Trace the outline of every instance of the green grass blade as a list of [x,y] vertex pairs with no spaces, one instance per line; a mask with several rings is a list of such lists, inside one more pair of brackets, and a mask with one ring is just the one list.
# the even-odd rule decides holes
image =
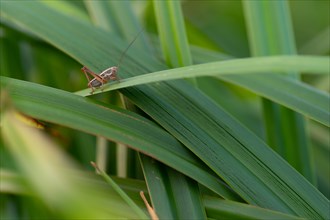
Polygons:
[[[330,110],[327,104],[330,98],[329,95],[300,82],[285,78],[267,74],[263,74],[266,76],[250,74],[237,76],[232,76],[232,74],[255,73],[265,73],[276,70],[282,72],[299,69],[303,71],[313,71],[314,73],[325,74],[329,73],[328,58],[324,57],[286,56],[276,56],[272,57],[264,57],[239,59],[202,64],[151,73],[125,79],[104,86],[102,91],[107,91],[144,84],[187,77],[206,76],[217,76],[222,79],[246,88],[264,97],[284,105],[313,119],[325,125],[330,126],[329,118],[330,116]],[[90,95],[90,90],[86,89],[75,93],[83,96]],[[96,91],[95,94],[99,93],[100,91]]]
[[290,16],[289,9],[287,1],[265,1],[261,2],[255,1],[246,1],[248,2],[243,2],[243,6],[248,29],[247,30],[249,37],[249,43],[251,48],[251,52],[253,56],[263,56],[283,54],[290,55],[296,54],[296,50],[293,35],[293,31]]
[[[166,70],[146,74],[121,80],[111,85],[111,89],[116,89],[150,83],[158,82],[168,80],[180,79],[186,77],[218,76],[226,75],[242,75],[246,74],[248,75],[257,73],[270,75],[266,77],[272,77],[270,71],[285,73],[289,71],[300,71],[307,72],[311,74],[329,74],[329,57],[313,56],[287,56],[278,56],[260,57],[250,58],[234,59],[225,61],[213,62]],[[111,90],[105,86],[103,91]],[[86,95],[89,93],[81,93],[81,95]],[[96,90],[95,94],[101,92]]]
[[221,77],[224,81],[232,82],[250,90],[264,97],[281,104],[296,111],[329,127],[330,125],[329,119],[330,115],[330,108],[327,104],[330,100],[330,96],[323,92],[298,81],[286,78],[279,76],[258,76],[253,75],[249,76],[245,76],[237,77],[235,76]]
[[[201,198],[201,194],[197,182],[182,174],[172,169],[168,169],[167,172],[172,190],[172,192],[175,197],[174,203],[177,208],[178,215],[178,219],[193,219],[198,220],[203,219],[207,219],[204,206],[203,206]],[[189,212],[186,211],[189,210]]]
[[[328,116],[330,110],[327,104],[329,101],[329,95],[321,91],[314,89],[310,87],[305,84],[302,84],[298,81],[293,81],[290,79],[283,78],[279,79],[279,77],[271,74],[266,73],[273,70],[271,69],[266,69],[260,73],[264,73],[268,76],[257,76],[252,74],[248,76],[225,76],[218,75],[221,79],[225,80],[237,85],[241,86],[254,92],[273,101],[277,102],[305,115],[325,125],[329,126],[329,120],[327,120]],[[313,107],[312,108],[316,107],[315,111],[313,110],[314,114],[307,113],[306,108],[300,108],[305,104],[294,106],[290,103],[296,103],[292,100],[288,101],[281,100],[288,94],[293,94],[294,92],[299,100],[301,98],[301,102],[309,102],[313,105],[307,108]],[[223,55],[221,54],[217,55],[216,53],[212,52],[213,53],[204,52],[201,58],[197,53],[193,56],[197,57],[195,60],[196,63],[203,63],[216,60],[223,59]],[[323,74],[328,74],[324,76],[329,76],[330,71],[329,64],[327,68],[325,63],[329,62],[329,57],[323,57],[323,64],[318,63],[325,68]],[[267,89],[263,89],[264,85],[260,78],[267,80],[266,84],[268,84]],[[327,114],[321,114],[324,116],[318,115],[319,110]],[[281,88],[285,94],[284,96],[280,94],[282,91],[276,88]],[[297,71],[298,72],[303,70],[290,69],[293,71]],[[278,83],[274,84],[270,83],[272,81],[277,81]],[[283,84],[287,85],[287,88],[283,88]],[[259,57],[255,58],[247,58],[250,59],[258,59]],[[307,99],[308,101],[305,100],[305,97],[309,97]],[[296,62],[297,66],[301,64]],[[261,83],[252,83],[255,81]],[[272,96],[276,93],[278,93],[274,97]],[[295,57],[294,55],[289,57]],[[280,67],[283,64],[279,64]],[[321,73],[316,71],[315,73]],[[300,85],[297,87],[294,85]],[[320,94],[321,96],[315,95]],[[286,71],[290,71],[289,69]]]
[[192,64],[192,59],[190,53],[185,30],[182,12],[181,10],[180,1],[159,1],[155,0],[157,1],[153,1],[157,23],[157,27],[158,29],[162,50],[163,55],[167,64],[173,67],[187,66]]
[[147,186],[151,201],[155,211],[160,219],[178,219],[177,211],[175,206],[174,199],[170,191],[170,185],[166,176],[168,168],[151,158],[146,156],[147,155],[140,154],[140,158],[142,165],[143,171]]
[[[136,19],[131,6],[128,1],[85,1],[86,6],[92,19],[97,26],[99,26],[105,30],[111,30],[114,32],[119,33],[120,36],[122,36],[129,42],[142,30]],[[134,42],[134,47],[146,50],[148,47],[146,40],[143,38]]]
[[[296,54],[296,51],[292,26],[290,16],[289,6],[287,1],[265,1],[261,2],[253,1],[247,1],[243,3],[247,26],[252,56],[264,56],[282,54]],[[264,119],[266,128],[266,135],[268,143],[275,150],[310,181],[315,184],[315,174],[312,168],[310,147],[305,128],[305,119],[300,115],[286,108],[264,99],[263,102]],[[290,72],[286,77],[297,79],[299,78],[296,72]]]
[[119,28],[112,13],[108,13],[111,9],[108,1],[91,1],[85,0],[84,2],[87,10],[94,25],[95,25],[102,28],[102,29],[110,31],[111,30],[115,31],[119,31]]
[[[17,80],[1,77],[1,88],[7,88],[15,104],[20,110],[26,114],[39,119],[59,124],[93,134],[105,137],[111,140],[129,145],[158,159],[166,164],[195,179],[226,198],[231,199],[238,198],[233,193],[220,184],[219,179],[188,151],[184,148],[172,137],[152,123],[143,119],[135,114],[116,108],[112,109],[94,103],[90,100],[66,92],[35,84]],[[43,103],[47,103],[46,107]]]
[[52,8],[56,9],[59,12],[76,19],[82,20],[88,22],[90,22],[90,20],[88,16],[87,17],[83,10],[79,9],[79,7],[77,7],[77,5],[72,2],[66,1],[44,1],[46,2],[42,2]]
[[[108,4],[110,5],[111,11],[108,11],[108,13],[113,14],[115,23],[118,24],[120,32],[119,32],[121,37],[122,36],[129,42],[131,42],[132,38],[138,34],[141,30],[141,27],[136,16],[133,11],[132,5],[127,1],[109,1]],[[148,49],[148,46],[146,40],[142,37],[138,37],[140,38],[135,42],[134,43],[134,47],[137,48],[141,48],[139,49],[144,50]]]
[[201,200],[197,184],[196,188],[196,182],[176,171],[168,167],[163,166],[162,164],[144,155],[140,155],[144,165],[143,167],[149,192],[150,192],[152,202],[156,212],[160,219],[205,219],[206,215]]
[[206,208],[207,214],[209,218],[218,219],[249,219],[254,220],[258,219],[262,220],[267,219],[271,220],[272,219],[290,219],[294,220],[303,219],[295,216],[269,210],[241,203],[231,201],[223,200],[216,198],[205,196],[203,199]]
[[147,217],[144,212],[140,209],[130,197],[119,187],[111,177],[107,175],[105,171],[101,170],[94,162],[91,162],[91,163],[96,169],[108,184],[118,193],[121,197],[135,212],[141,219],[146,219]]

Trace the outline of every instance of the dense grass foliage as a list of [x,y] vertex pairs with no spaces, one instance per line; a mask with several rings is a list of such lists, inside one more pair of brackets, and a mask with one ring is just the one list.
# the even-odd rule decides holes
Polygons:
[[[328,1],[86,1],[1,1],[0,46],[1,123],[0,170],[0,219],[120,219],[208,219],[329,219],[330,173],[329,161],[330,149],[329,131],[330,119],[329,73],[330,31]],[[85,66],[97,73],[119,64],[117,80],[107,83],[92,94],[81,68]],[[149,201],[143,201],[142,190]]]

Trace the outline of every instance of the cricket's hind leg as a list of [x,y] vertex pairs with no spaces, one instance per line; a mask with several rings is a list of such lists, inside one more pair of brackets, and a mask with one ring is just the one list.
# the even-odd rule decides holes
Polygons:
[[[95,73],[85,66],[84,67],[80,69],[83,71],[88,81],[88,87],[92,90],[90,94],[93,94],[95,90],[95,88],[104,86],[103,85],[105,81],[106,83],[106,80],[101,76]],[[89,74],[95,78],[91,79],[89,76]],[[97,85],[92,85],[96,83]],[[102,85],[99,86],[99,84],[100,84]]]
[[85,75],[89,83],[91,81],[90,76],[89,78],[88,73],[93,72],[90,70],[85,66],[84,65],[81,69],[82,71]]
[[88,82],[87,86],[92,89],[91,90],[90,94],[93,94],[95,90],[94,89],[92,85],[91,84],[92,79],[89,77],[88,73],[89,73],[93,72],[90,70],[85,66],[84,65],[81,69],[84,74],[86,77]]

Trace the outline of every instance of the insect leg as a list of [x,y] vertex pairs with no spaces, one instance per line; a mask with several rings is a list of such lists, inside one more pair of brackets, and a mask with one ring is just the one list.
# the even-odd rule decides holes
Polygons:
[[96,80],[102,83],[106,82],[103,78],[103,77],[97,74],[96,74],[88,68],[85,66],[82,68],[82,70],[85,74],[89,82],[92,80],[88,77],[88,74],[92,75]]
[[92,95],[94,91],[95,91],[93,85],[92,87],[91,83],[93,79],[91,79],[88,74],[92,74],[90,75],[95,76],[93,75],[98,76],[94,78],[94,79],[100,81],[102,84],[102,78],[100,77],[96,74],[94,73],[86,67],[85,66],[82,68],[81,69],[85,75],[88,81],[88,84],[87,84],[89,88],[91,88],[92,91],[91,92]]
[[81,68],[82,71],[85,75],[89,83],[91,80],[88,75],[87,72],[88,68],[84,66],[85,67]]

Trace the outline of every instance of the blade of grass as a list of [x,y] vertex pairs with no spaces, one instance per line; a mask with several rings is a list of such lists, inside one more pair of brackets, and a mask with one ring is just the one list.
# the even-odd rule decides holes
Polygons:
[[[191,77],[214,76],[222,77],[222,75],[247,75],[252,76],[257,73],[260,75],[266,74],[271,78],[273,74],[267,72],[272,71],[282,73],[290,71],[302,71],[311,74],[329,74],[329,57],[313,56],[276,56],[262,57],[248,58],[234,59],[225,61],[213,62],[166,70],[155,72],[120,80],[120,82],[111,83],[111,89],[117,89],[132,86],[169,80],[180,79],[186,77]],[[106,84],[103,91],[109,91]],[[82,95],[88,95],[86,88],[86,92],[79,94]],[[100,91],[95,91],[95,94],[102,92]]]
[[308,85],[295,80],[286,78],[279,76],[274,76],[270,77],[264,76],[252,76],[248,77],[247,75],[239,77],[235,76],[227,77],[225,76],[220,78],[226,81],[231,82],[235,81],[235,84],[240,85],[245,88],[250,89],[257,94],[262,94],[262,96],[276,102],[284,105],[287,107],[297,111],[305,116],[317,121],[329,127],[330,125],[329,119],[330,115],[330,106],[326,104],[329,103],[330,99],[329,95]]
[[[120,30],[121,36],[127,40],[127,42],[131,42],[134,36],[136,36],[141,30],[145,31],[139,23],[138,20],[135,15],[131,5],[128,1],[109,1],[110,8],[113,10],[108,13],[112,13],[114,17],[114,22],[118,25]],[[139,49],[142,50],[150,52],[149,43],[148,45],[147,40],[145,37],[139,36],[137,40],[134,43],[134,47]]]
[[[283,101],[281,98],[294,93],[304,101],[313,103],[313,106],[324,106],[320,108],[325,113],[330,111],[330,107],[326,104],[329,102],[329,95],[321,91],[316,90],[311,87],[302,84],[298,81],[294,81],[290,79],[282,78],[266,73],[273,71],[272,69],[266,69],[260,73],[264,73],[268,76],[263,76],[251,74],[248,76],[231,76],[219,75],[219,78],[229,82],[243,87],[269,99],[273,101],[277,102],[305,115],[325,125],[329,126],[328,120],[326,118],[329,116],[325,115],[324,120],[316,119],[314,114],[306,113],[306,111],[301,111],[300,106],[302,105],[292,106],[290,105],[295,101],[291,100]],[[198,63],[203,63],[221,59],[224,59],[222,54],[217,55],[215,52],[209,53],[205,51],[202,57],[199,57],[198,54],[193,55],[196,57],[195,62]],[[329,57],[324,57],[324,70],[323,74],[328,74],[323,77],[328,77],[330,72],[329,64],[327,68],[325,63],[329,63]],[[262,89],[263,85],[260,88],[260,85],[264,83],[262,81],[261,84],[253,83],[255,81],[261,81],[260,78],[266,79],[266,85],[268,81],[267,89]],[[322,94],[323,98],[312,95],[320,93]],[[310,72],[302,70],[292,69],[292,71],[297,71]],[[282,93],[282,88],[283,90],[284,96],[274,93]],[[287,88],[283,88],[283,84],[287,85]],[[279,71],[282,72],[290,72],[289,68],[287,71]],[[274,91],[273,94],[269,94],[270,91]],[[273,84],[271,82],[273,81],[277,81]],[[297,66],[301,64],[302,63],[297,63]],[[321,74],[321,73],[317,71],[314,72]],[[283,64],[279,64],[280,67]],[[296,87],[297,84],[300,87]],[[275,97],[272,96],[275,94]]]
[[[196,182],[176,171],[168,167],[166,167],[160,163],[144,155],[140,155],[140,159],[142,160],[144,165],[143,168],[144,173],[147,173],[146,177],[146,181],[153,205],[160,219],[206,219],[206,213],[199,210],[201,209],[205,211],[200,198],[198,184],[196,187]],[[188,213],[187,210],[191,210]]]
[[276,219],[304,219],[295,216],[273,211],[271,210],[264,209],[250,205],[245,204],[231,201],[223,200],[207,196],[204,196],[203,201],[205,205],[208,217],[216,219],[249,219],[253,220],[258,219],[262,220],[267,219],[271,220]]
[[112,13],[108,13],[111,9],[108,1],[93,1],[85,0],[84,2],[85,6],[94,25],[95,25],[103,29],[108,31],[112,30],[116,32],[120,30],[119,29],[118,26],[116,22],[114,22],[114,17]]
[[[166,64],[171,67],[179,67],[188,66],[192,65],[192,59],[188,42],[187,35],[185,29],[184,20],[181,7],[181,1],[160,1],[154,0],[153,4],[155,12],[157,27],[159,34],[160,42],[162,50],[162,54],[165,59]],[[193,85],[197,86],[197,81],[194,79],[189,79]]]
[[[264,56],[282,54],[296,54],[296,51],[288,3],[287,1],[244,1],[243,4],[246,17],[247,26],[247,30],[249,34],[249,40],[252,56]],[[310,181],[315,184],[316,179],[311,160],[311,156],[309,142],[306,135],[305,124],[305,119],[300,115],[287,108],[274,103],[266,99],[262,100],[267,142],[275,150]],[[299,78],[297,72],[290,72],[287,77],[295,79]]]
[[90,21],[88,17],[84,12],[85,11],[80,10],[73,2],[65,1],[46,1],[43,3],[50,6],[48,7],[56,8],[58,12],[59,11],[64,14],[72,17],[76,19],[81,19],[87,22],[91,22]]
[[123,199],[135,212],[141,219],[146,219],[147,217],[145,214],[135,203],[111,178],[111,177],[107,175],[105,171],[101,170],[94,162],[91,162],[92,166],[97,170],[104,179]]
[[[329,95],[323,92],[313,88],[303,83],[274,75],[263,74],[266,76],[251,74],[236,76],[231,74],[258,73],[266,73],[269,71],[277,71],[284,72],[292,70],[310,71],[320,74],[327,74],[330,72],[329,67],[329,60],[327,57],[283,56],[276,56],[272,57],[263,57],[239,59],[202,64],[168,70],[161,71],[134,77],[124,79],[119,82],[109,83],[103,87],[103,91],[110,91],[116,89],[124,88],[143,84],[176,79],[187,77],[206,76],[216,76],[224,80],[244,87],[264,97],[284,105],[313,119],[325,125],[330,126],[329,118],[330,116],[330,108],[327,104],[330,100]],[[89,89],[85,89],[75,93],[83,96],[90,95]],[[95,94],[102,92],[96,91]]]
[[[178,219],[193,219],[198,220],[203,219],[207,219],[205,208],[202,203],[201,194],[197,182],[182,174],[172,169],[167,169],[171,190],[172,188],[172,193],[175,197],[175,205],[177,209]],[[189,212],[186,211],[189,210]]]
[[190,54],[189,47],[185,30],[182,12],[181,10],[180,1],[158,1],[153,1],[157,23],[158,30],[163,54],[166,64],[167,64],[173,67],[178,67],[190,65],[192,64],[192,59]]
[[[108,139],[124,143],[157,159],[204,184],[209,188],[229,199],[235,199],[237,196],[221,184],[220,180],[199,160],[170,135],[151,122],[135,114],[120,109],[115,107],[103,106],[88,99],[77,96],[67,92],[27,82],[1,77],[1,88],[6,88],[18,109],[26,114],[39,119],[63,125],[89,133],[105,137]],[[47,102],[47,106],[43,105]]]
[[160,219],[178,219],[177,211],[175,208],[173,195],[170,189],[170,185],[168,181],[168,177],[166,177],[167,173],[167,168],[163,165],[155,160],[140,153],[139,157],[141,161],[142,166],[144,175],[151,201],[155,210],[155,211]]

